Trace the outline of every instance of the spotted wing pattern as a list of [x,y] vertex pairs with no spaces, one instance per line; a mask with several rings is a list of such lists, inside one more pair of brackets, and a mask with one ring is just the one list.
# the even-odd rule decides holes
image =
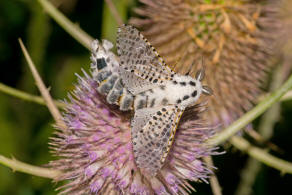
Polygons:
[[155,49],[137,29],[131,26],[127,25],[123,25],[118,29],[117,42],[117,51],[120,57],[120,64],[123,69],[128,72],[133,73],[137,76],[152,84],[160,84],[167,80],[172,80],[175,73],[167,66],[163,60],[159,55]]
[[154,84],[150,83],[147,81],[132,73],[123,69],[124,68],[119,68],[119,74],[124,84],[129,91],[134,95],[136,95],[142,92],[152,88],[155,87]]
[[144,169],[152,175],[156,175],[157,171],[160,170],[168,154],[173,141],[176,129],[181,116],[183,112],[183,110],[174,105],[169,105],[169,106],[153,108],[146,108],[135,111],[135,115],[132,121],[132,138],[134,155],[136,163],[138,167]]

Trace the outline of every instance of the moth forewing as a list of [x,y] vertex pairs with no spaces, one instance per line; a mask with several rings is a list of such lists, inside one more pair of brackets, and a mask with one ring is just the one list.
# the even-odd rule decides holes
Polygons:
[[119,28],[117,35],[117,51],[120,58],[120,63],[122,68],[126,71],[130,72],[147,81],[154,84],[160,84],[167,80],[171,80],[175,73],[167,66],[165,64],[164,60],[160,57],[156,51],[141,33],[137,29],[132,26],[124,25]]

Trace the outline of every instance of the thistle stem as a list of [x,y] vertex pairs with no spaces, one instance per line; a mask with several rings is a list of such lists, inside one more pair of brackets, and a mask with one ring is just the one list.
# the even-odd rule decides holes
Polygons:
[[[214,172],[214,174],[211,176],[210,177],[210,183],[212,191],[214,195],[222,195],[222,189],[220,185],[217,177]],[[209,168],[212,169],[214,166],[214,164],[211,156],[207,156],[209,157],[205,157],[204,160]]]
[[[281,102],[290,101],[292,100],[292,90],[289,90],[289,91],[284,94],[286,95],[283,95],[280,99]],[[258,102],[258,103],[262,101],[268,96],[271,94],[269,93],[265,93],[267,94],[264,94],[260,96],[259,95]]]
[[[0,83],[0,91],[7,94],[18,98],[23,100],[35,103],[42,105],[47,105],[42,97],[33,95],[22,91],[8,86],[3,84],[4,83]],[[56,104],[59,108],[63,108],[64,106],[64,104],[55,100],[54,99],[54,104]]]
[[257,147],[252,146],[249,142],[242,138],[238,136],[234,136],[230,138],[230,140],[231,144],[242,151],[246,152],[248,155],[269,166],[279,170],[283,173],[287,173],[292,174],[292,163],[286,161],[269,154],[268,152],[264,150]]
[[53,179],[59,176],[62,173],[59,171],[41,167],[35,166],[25,163],[24,163],[13,158],[11,159],[5,157],[1,155],[0,156],[0,164],[2,164],[6,166],[11,168],[13,171],[17,171],[33,175],[41,177]]
[[292,88],[292,74],[288,79],[279,89],[272,93],[268,96],[256,106],[240,118],[234,122],[228,127],[226,128],[208,141],[209,144],[213,145],[217,145],[222,143],[226,141],[255,119],[263,113],[270,107],[275,103],[291,88]]
[[59,111],[55,105],[49,93],[49,92],[43,82],[35,67],[35,66],[26,49],[20,38],[19,41],[19,42],[24,55],[26,59],[33,76],[36,82],[37,87],[38,87],[45,101],[48,108],[57,124],[65,129],[66,127],[66,125],[62,119],[62,117]]
[[75,39],[85,47],[90,50],[91,48],[91,43],[93,40],[93,38],[76,25],[74,24],[60,12],[48,1],[46,0],[38,0],[38,1],[43,8],[63,29]]
[[287,101],[292,100],[292,90],[289,91],[279,100],[283,101]]

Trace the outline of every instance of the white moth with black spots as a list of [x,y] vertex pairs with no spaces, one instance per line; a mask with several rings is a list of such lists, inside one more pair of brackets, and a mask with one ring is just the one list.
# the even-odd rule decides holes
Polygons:
[[[117,40],[117,51],[120,58],[119,66],[116,67],[115,58],[107,59],[107,56],[98,56],[98,50],[93,45],[92,63],[92,67],[97,67],[95,76],[99,83],[99,92],[107,96],[107,101],[111,104],[115,103],[120,106],[120,110],[134,110],[134,116],[131,122],[131,131],[134,157],[137,166],[152,175],[156,175],[163,165],[172,145],[177,127],[181,116],[186,108],[194,105],[202,93],[207,94],[211,94],[211,90],[206,86],[202,86],[201,82],[204,76],[204,71],[202,70],[197,73],[195,79],[190,76],[181,75],[172,71],[165,63],[156,51],[138,30],[129,25],[123,25],[118,29]],[[101,80],[99,75],[109,75]]]

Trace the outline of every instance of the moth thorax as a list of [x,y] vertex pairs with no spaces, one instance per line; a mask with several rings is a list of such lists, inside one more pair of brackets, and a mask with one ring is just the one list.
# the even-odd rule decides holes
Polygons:
[[193,106],[198,99],[202,92],[202,86],[200,81],[189,76],[177,75],[174,80],[173,82],[172,80],[171,86],[169,90],[172,95],[173,99],[174,97],[176,101],[175,103],[182,106],[183,107]]

